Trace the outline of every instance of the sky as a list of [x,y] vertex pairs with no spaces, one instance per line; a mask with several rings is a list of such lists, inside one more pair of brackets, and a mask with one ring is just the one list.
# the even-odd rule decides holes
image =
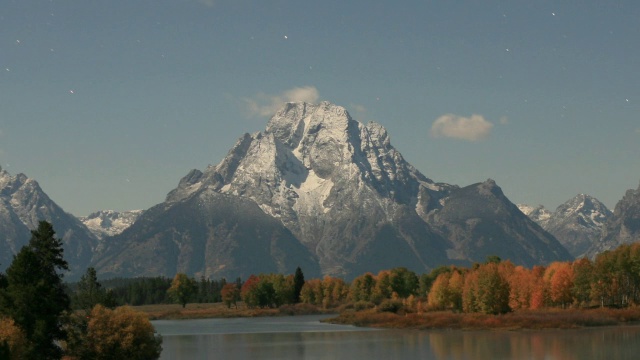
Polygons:
[[463,186],[493,178],[513,203],[541,204],[551,210],[581,192],[594,196],[612,209],[628,188],[637,188],[640,180],[640,1],[620,1],[393,1],[185,0],[0,0],[0,166],[13,175],[23,173],[37,180],[45,192],[66,211],[79,216],[103,209],[122,210],[145,209],[161,202],[189,170],[219,163],[242,134],[262,131],[275,110],[288,101],[331,102],[345,107],[354,119],[364,123],[374,120],[387,128],[393,144],[411,164],[432,180]]

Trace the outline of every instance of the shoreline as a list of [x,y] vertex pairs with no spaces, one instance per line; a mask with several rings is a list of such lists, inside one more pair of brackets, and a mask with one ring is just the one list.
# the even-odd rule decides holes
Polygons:
[[192,319],[221,318],[258,317],[270,317],[319,314],[338,315],[335,309],[326,310],[320,309],[312,305],[303,304],[291,305],[285,305],[278,308],[249,308],[240,302],[237,307],[228,308],[222,303],[190,303],[184,308],[178,304],[163,304],[149,305],[131,306],[134,310],[142,312],[151,320],[176,320],[181,319],[188,320]]
[[402,313],[384,312],[374,309],[360,311],[346,310],[341,312],[337,309],[324,310],[308,304],[286,305],[279,308],[248,308],[242,304],[238,304],[238,308],[227,308],[223,303],[190,303],[184,308],[177,304],[168,304],[133,306],[132,308],[145,314],[151,320],[164,320],[253,317],[271,317],[326,314],[327,315],[336,315],[322,321],[328,323],[361,327],[385,329],[432,330],[505,330],[576,329],[594,327],[630,325],[640,324],[640,307],[632,307],[620,309],[599,308],[595,309],[550,309],[518,311],[497,315],[489,315],[477,313],[456,313],[449,311],[440,311],[417,313]]
[[335,317],[325,320],[330,323],[385,329],[428,330],[497,330],[514,331],[518,330],[573,329],[640,324],[640,308],[633,307],[624,309],[550,309],[518,311],[497,315],[491,315],[476,313],[457,313],[446,311],[400,314],[370,310],[356,312],[352,311],[344,312]]

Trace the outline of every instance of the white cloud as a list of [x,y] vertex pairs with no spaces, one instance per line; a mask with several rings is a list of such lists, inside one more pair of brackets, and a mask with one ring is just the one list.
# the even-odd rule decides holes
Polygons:
[[249,112],[253,116],[271,116],[287,102],[300,102],[317,103],[320,97],[317,89],[313,86],[305,86],[290,89],[278,95],[269,95],[261,93],[252,98],[246,98],[244,100]]
[[431,135],[434,137],[447,137],[470,141],[477,141],[486,138],[490,133],[494,125],[490,122],[480,115],[474,114],[470,117],[463,117],[452,114],[445,114],[436,119],[432,125],[431,130]]

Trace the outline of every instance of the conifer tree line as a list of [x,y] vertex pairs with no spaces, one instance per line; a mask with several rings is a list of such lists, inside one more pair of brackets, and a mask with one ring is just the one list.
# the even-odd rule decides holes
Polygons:
[[[173,279],[161,276],[157,277],[121,278],[106,279],[100,281],[103,288],[115,305],[129,305],[134,306],[156,304],[166,304],[173,303],[174,300],[168,291],[172,285]],[[214,303],[222,301],[222,288],[229,282],[224,278],[214,280],[207,278],[201,277],[198,279],[190,278],[190,282],[195,284],[194,292],[189,295],[189,303]],[[72,294],[75,292],[81,282],[69,284],[68,292]],[[242,280],[239,278],[233,282],[239,289],[242,285]],[[72,307],[77,308],[75,301],[72,301]]]

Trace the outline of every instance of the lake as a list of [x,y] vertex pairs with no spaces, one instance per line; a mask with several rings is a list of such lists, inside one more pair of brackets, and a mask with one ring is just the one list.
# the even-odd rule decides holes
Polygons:
[[377,330],[320,323],[320,319],[327,315],[224,319],[171,320],[159,320],[151,322],[163,337],[163,350],[161,359],[345,359],[353,360],[402,359],[546,359],[550,360],[589,359],[637,359],[640,352],[640,326],[603,327],[573,330],[473,331],[445,330],[416,331],[410,330]]

